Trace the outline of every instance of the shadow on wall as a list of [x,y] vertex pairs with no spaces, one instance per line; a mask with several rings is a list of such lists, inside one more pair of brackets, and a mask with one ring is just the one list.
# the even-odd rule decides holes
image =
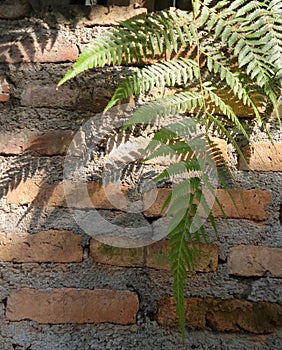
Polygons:
[[[24,62],[48,62],[48,57],[46,61],[46,53],[58,45],[56,49],[61,50],[62,42],[58,43],[59,25],[66,25],[74,28],[80,23],[84,23],[88,25],[110,25],[107,20],[99,18],[101,13],[105,15],[105,6],[108,17],[112,17],[119,21],[119,10],[113,11],[111,9],[112,5],[121,6],[131,6],[135,9],[147,8],[148,11],[161,10],[170,7],[175,3],[171,0],[164,1],[152,0],[96,0],[97,6],[85,6],[85,0],[0,0],[0,30],[1,34],[0,43],[0,63],[7,63],[12,64]],[[177,0],[175,4],[177,8],[188,10],[190,9],[190,0]],[[32,19],[32,25],[27,29],[23,23],[28,19]],[[1,20],[15,20],[8,23],[2,23]],[[22,20],[22,28],[18,25],[17,20]],[[49,57],[50,63],[54,58]]]
[[[40,64],[74,62],[83,46],[77,45],[74,30],[80,26],[94,26],[99,25],[99,11],[104,12],[104,18],[100,24],[108,27],[119,14],[119,6],[131,6],[127,16],[131,17],[135,14],[144,13],[144,5],[150,11],[158,6],[153,0],[97,0],[98,7],[84,6],[84,0],[0,0],[0,30],[2,34],[0,38],[0,69],[5,75],[8,69],[20,70],[24,64]],[[65,207],[62,189],[63,163],[67,147],[73,136],[73,132],[69,130],[53,130],[49,133],[39,136],[24,135],[23,140],[6,132],[5,127],[0,125],[0,152],[1,162],[0,197],[8,196],[8,204],[28,207],[22,220],[33,211],[36,210],[36,215],[32,215],[30,227],[36,227],[40,222],[40,217],[46,207]],[[9,98],[8,93],[1,88],[6,84],[1,83],[0,90],[5,99],[5,108],[0,111],[4,113],[8,109],[15,110],[22,107],[15,95],[7,102]],[[7,78],[7,86],[11,86],[13,91],[13,82],[9,80],[9,72]],[[38,116],[38,123],[40,123],[40,111],[37,110]],[[17,122],[21,121],[21,117],[17,117]],[[105,17],[105,10],[110,15]],[[129,167],[136,167],[132,162]],[[122,8],[123,16],[126,8]],[[15,198],[16,194],[20,194],[19,198]],[[114,10],[111,5],[117,5]],[[109,209],[105,205],[102,209]],[[29,181],[32,177],[35,181]],[[167,3],[166,7],[172,5]]]
[[[105,12],[112,11],[104,6],[93,7],[84,5],[84,1],[60,0],[0,0],[0,30],[1,34],[0,41],[0,71],[7,75],[7,80],[0,80],[0,102],[5,102],[5,106],[0,112],[4,114],[7,109],[15,109],[15,113],[20,113],[16,109],[21,108],[16,96],[9,101],[9,83],[13,90],[13,82],[9,80],[9,75],[5,73],[12,68],[19,71],[25,63],[34,65],[39,64],[74,62],[82,48],[77,45],[74,31],[78,26],[87,23],[91,26],[96,26],[97,12],[102,11],[106,19]],[[11,193],[17,189],[22,190],[21,196],[28,195],[25,199],[21,198],[18,204],[29,207],[25,215],[35,209],[40,212],[44,211],[44,206],[48,206],[54,197],[58,185],[61,190],[63,160],[67,146],[71,141],[74,127],[66,131],[62,130],[58,131],[54,130],[39,137],[35,136],[30,137],[25,135],[21,140],[11,134],[7,134],[4,125],[0,125],[0,145],[1,170],[0,187],[0,198],[7,195],[11,197]],[[30,178],[40,178],[40,182],[35,179],[33,193],[28,194],[32,189],[19,187],[23,184],[27,185]],[[35,226],[39,221],[38,213],[32,217],[31,226]],[[135,9],[140,7],[139,1],[133,1],[137,5],[132,7],[132,12],[128,11],[128,16],[131,16]],[[128,5],[128,1],[114,1],[115,5]],[[110,18],[101,25],[109,25],[114,18]],[[101,5],[107,5],[108,1],[97,1]],[[63,206],[58,201],[54,205]],[[40,123],[40,115],[38,116],[38,123]],[[22,117],[17,117],[18,123]],[[94,20],[91,16],[95,13]],[[33,109],[39,114],[40,111]],[[3,115],[2,121],[6,120]]]
[[[67,26],[72,29],[76,28],[78,24],[99,25],[110,25],[106,20],[101,18],[108,14],[111,17],[117,17],[117,21],[120,20],[119,16],[118,9],[111,14],[111,5],[130,5],[134,8],[146,7],[152,11],[152,1],[126,0],[97,0],[98,6],[85,6],[85,0],[0,0],[0,30],[1,34],[0,43],[0,64],[3,63],[13,64],[27,62],[54,62],[54,51],[61,51],[65,40],[59,36],[60,26]],[[57,59],[56,61],[72,61],[73,56],[69,54],[69,60],[67,56],[64,60]],[[47,54],[52,50],[53,55]],[[109,23],[114,18],[109,18]],[[9,20],[9,22],[5,22],[1,20]],[[22,23],[17,23],[19,19]]]
[[[119,127],[100,140],[94,150],[93,146],[95,135],[85,140],[77,149],[82,155],[77,158],[79,162],[70,163],[70,173],[66,173],[65,155],[75,132],[69,130],[63,131],[59,130],[32,137],[27,135],[25,140],[15,139],[6,140],[7,147],[1,155],[7,164],[6,170],[2,172],[0,180],[0,198],[6,197],[6,203],[13,208],[23,208],[24,210],[17,219],[17,225],[28,225],[29,232],[35,232],[61,223],[52,223],[60,213],[69,211],[63,180],[72,182],[72,171],[77,177],[73,180],[78,181],[86,175],[85,182],[88,196],[82,193],[75,193],[74,208],[82,213],[92,208],[104,211],[111,222],[110,211],[115,210],[112,220],[123,220],[122,226],[127,225],[126,218],[130,218],[134,225],[139,220],[145,221],[141,211],[135,214],[127,213],[126,206],[126,197],[131,190],[130,196],[137,202],[143,199],[136,199],[136,187],[133,181],[150,182],[155,173],[151,167],[147,169],[136,158],[136,151],[140,155],[133,144],[134,148],[122,156],[123,165],[113,163],[105,164],[105,157],[113,150],[124,144],[130,136],[120,137]],[[120,193],[113,183],[120,180],[128,183],[122,187],[124,191]],[[80,178],[81,164],[86,171]],[[5,141],[0,136],[0,144],[4,145]],[[67,214],[69,219],[74,222],[73,217]],[[84,180],[77,186],[83,186]],[[82,148],[86,149],[85,154]],[[142,135],[142,140],[146,139]]]

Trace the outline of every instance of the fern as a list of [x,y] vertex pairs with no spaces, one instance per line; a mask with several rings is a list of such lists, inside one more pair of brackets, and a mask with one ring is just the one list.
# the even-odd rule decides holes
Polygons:
[[148,103],[141,107],[134,113],[133,117],[128,120],[125,124],[125,128],[137,124],[148,124],[155,121],[170,115],[179,113],[184,112],[187,110],[192,110],[198,108],[196,107],[202,108],[204,103],[203,100],[203,96],[198,92],[193,92],[187,91],[185,92],[181,92],[172,96],[166,96],[162,98],[157,99]]
[[[146,160],[166,155],[175,161],[156,177],[156,181],[172,180],[172,191],[166,202],[167,214],[171,219],[169,226],[169,238],[171,269],[174,280],[174,295],[183,339],[185,330],[184,289],[188,271],[192,271],[194,262],[199,253],[199,242],[207,240],[200,211],[209,220],[216,233],[216,222],[213,217],[205,193],[211,194],[222,210],[209,175],[213,170],[213,161],[224,167],[231,173],[219,151],[209,137],[209,132],[215,132],[231,142],[240,156],[245,159],[236,141],[237,133],[249,140],[248,135],[236,113],[221,92],[229,89],[240,103],[251,108],[259,126],[266,131],[266,124],[262,117],[252,91],[259,92],[268,103],[272,104],[281,125],[276,101],[281,93],[282,75],[282,0],[250,0],[220,1],[215,4],[210,0],[192,0],[192,13],[173,9],[160,12],[122,22],[102,36],[97,38],[88,46],[58,85],[63,83],[90,69],[107,65],[134,64],[140,61],[145,66],[124,80],[116,90],[105,110],[133,95],[147,94],[155,88],[162,89],[173,87],[176,92],[172,95],[164,96],[141,105],[125,124],[123,130],[137,124],[158,124],[162,121],[163,127],[157,131],[145,151]],[[205,128],[205,139],[197,138],[195,124]],[[146,66],[146,61],[151,58],[158,62]],[[223,179],[219,176],[220,184],[226,189]],[[171,123],[171,118],[176,115],[178,120]]]
[[68,71],[63,79],[59,82],[59,86],[83,72],[94,67],[104,67],[106,64],[111,65],[120,65],[123,60],[128,64],[136,61],[142,61],[146,59],[149,53],[151,57],[164,54],[164,50],[170,52],[174,51],[177,52],[180,45],[185,42],[185,33],[192,41],[194,36],[191,36],[189,22],[191,21],[189,15],[183,11],[164,11],[157,14],[147,16],[122,22],[119,27],[114,28],[101,37],[96,38],[94,42],[88,46],[73,65],[73,69]]
[[194,81],[199,78],[197,66],[194,60],[187,58],[181,58],[177,60],[170,60],[147,67],[130,76],[122,82],[116,91],[104,111],[106,111],[117,103],[133,95],[137,95],[141,93],[147,93],[151,91],[155,88],[163,88],[167,86],[183,85],[190,81]]

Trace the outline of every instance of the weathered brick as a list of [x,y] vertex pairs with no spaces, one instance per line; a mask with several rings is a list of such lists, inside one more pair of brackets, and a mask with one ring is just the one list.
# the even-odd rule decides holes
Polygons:
[[60,37],[56,39],[55,43],[49,43],[43,48],[39,47],[35,44],[35,49],[34,56],[29,55],[27,51],[25,51],[21,60],[23,62],[47,63],[66,62],[74,62],[78,57],[79,51],[76,45],[71,43],[68,43],[66,39]]
[[[280,97],[277,102],[279,103],[277,103],[278,113],[281,120],[282,117],[282,96],[280,96]],[[277,119],[277,114],[275,110],[273,108],[273,110],[270,116],[270,120]]]
[[[218,189],[216,192],[218,200],[221,204],[226,216],[229,218],[233,218],[246,219],[258,221],[262,221],[267,219],[267,213],[264,207],[271,202],[271,192],[264,190],[229,190],[230,196],[226,190]],[[215,202],[213,207],[212,212],[215,217],[222,217],[223,215],[217,203]],[[231,199],[230,195],[233,197]]]
[[137,8],[133,5],[129,6],[111,6],[110,9],[107,7],[98,5],[90,9],[87,18],[78,19],[80,24],[89,25],[109,25],[118,24],[118,22],[126,20],[133,17],[147,13],[147,8]]
[[[236,299],[227,300],[207,298],[203,299],[197,298],[185,298],[185,310],[186,326],[198,329],[209,328],[218,331],[236,332],[242,330],[257,334],[274,332],[277,329],[282,327],[282,306],[278,304],[263,302],[249,302]],[[172,297],[166,297],[160,301],[156,318],[160,325],[171,326],[176,326],[178,323],[178,317],[176,313],[175,302]]]
[[222,139],[217,137],[214,137],[210,139],[213,142],[214,146],[213,150],[217,152],[216,153],[214,156],[214,160],[217,166],[223,165],[222,164],[222,158],[225,162],[227,160],[228,156],[227,143],[226,141]]
[[108,89],[101,87],[87,85],[87,88],[71,88],[68,86],[63,86],[57,89],[55,84],[43,84],[39,82],[29,84],[23,91],[21,97],[21,105],[28,107],[39,107],[62,108],[74,110],[90,110],[95,113],[102,112],[111,98],[114,91],[114,89],[109,87]]
[[29,83],[23,91],[21,97],[21,105],[31,107],[54,107],[59,108],[70,107],[74,107],[77,99],[79,95],[79,90],[71,89],[68,87],[64,86],[57,90],[56,89],[56,85],[37,83]]
[[[41,63],[72,62],[78,58],[79,52],[78,48],[76,45],[69,41],[67,37],[60,33],[58,35],[49,33],[43,33],[47,36],[42,38],[39,43],[35,33],[31,32],[20,40],[22,41],[15,41],[5,46],[0,53],[0,63],[6,63],[11,64],[25,62]],[[40,28],[37,36],[40,36]]]
[[78,262],[82,261],[83,251],[81,241],[81,237],[78,235],[68,231],[63,231],[49,230],[30,235],[30,234],[21,235],[16,233],[10,234],[0,233],[0,261],[27,262]]
[[9,190],[7,194],[7,203],[9,204],[24,205],[33,203],[34,205],[41,206],[64,206],[64,193],[62,184],[54,185],[43,183],[39,180],[33,180],[29,179],[21,182],[14,188]]
[[0,77],[0,102],[6,102],[8,101],[10,97],[9,92],[9,85],[7,81],[4,77]]
[[149,191],[144,194],[143,205],[144,208],[148,208],[149,209],[147,209],[143,212],[145,216],[150,217],[154,217],[164,215],[166,212],[166,210],[162,210],[165,202],[168,196],[171,192],[171,189],[167,188],[159,188],[157,193],[157,197],[153,203],[149,208],[148,207],[148,203],[152,203],[152,198],[154,198],[155,192],[153,191]]
[[[218,249],[217,245],[213,244],[206,245],[202,243],[199,250],[198,243],[195,242],[195,247],[198,251],[199,254],[195,260],[195,264],[192,268],[192,272],[213,272],[217,270],[218,262]],[[146,266],[150,268],[160,269],[171,270],[169,259],[169,252],[168,243],[166,240],[162,240],[151,245],[147,246],[146,262]],[[191,247],[191,244],[188,245]]]
[[16,155],[22,153],[25,148],[26,142],[26,138],[25,136],[21,134],[17,134],[7,133],[0,132],[0,154],[3,155]]
[[[104,186],[96,182],[92,181],[87,183],[88,192],[92,202],[95,208],[106,209],[116,209],[125,210],[127,206],[127,199],[125,194],[127,189],[126,187],[122,187],[121,190],[117,189],[115,185],[110,183]],[[84,199],[79,203],[83,207],[87,207],[87,203],[84,203]]]
[[20,154],[24,152],[30,152],[35,155],[65,155],[68,147],[75,133],[74,131],[70,130],[49,130],[43,133],[25,132],[15,134],[13,133],[0,133],[0,154],[5,155],[16,155]]
[[[205,146],[205,151],[202,152],[202,156],[200,152],[199,151],[197,156],[200,157],[204,158],[206,156],[206,152],[209,151],[210,153],[211,160],[212,158],[217,166],[218,166],[222,165],[222,161],[227,159],[227,143],[225,140],[218,138],[213,138],[211,139],[213,143],[212,147],[213,151],[211,149],[206,143]],[[176,154],[175,155],[165,156],[159,156],[155,158],[147,160],[143,163],[148,164],[160,164],[166,166],[168,166],[175,163],[180,161],[181,159],[185,160],[189,158],[189,154],[184,154],[180,156]],[[144,140],[144,148],[148,145],[148,140]]]
[[[215,93],[228,105],[232,107],[233,111],[238,118],[243,117],[252,118],[256,116],[251,106],[246,105],[235,96],[231,90],[224,88],[215,90]],[[170,54],[160,54],[157,50],[155,59],[149,58],[146,61],[147,64],[154,64],[161,60],[168,59],[174,59],[178,57],[184,57],[191,58],[194,54],[193,50],[189,50],[187,53],[186,47],[181,51],[181,48],[176,56],[174,52]],[[180,91],[176,88],[161,88],[157,89],[153,89],[148,96],[153,99],[158,98],[162,96],[174,95]],[[266,104],[262,95],[254,93],[256,94],[251,94],[251,97],[257,108],[260,113],[265,112],[265,106]],[[206,98],[206,105],[210,112],[215,115],[217,114],[222,115],[223,113],[221,109],[217,106],[215,104],[213,100]],[[199,112],[200,108],[197,106],[191,109],[190,109],[188,113],[191,114]],[[201,66],[204,67],[205,63]]]
[[103,289],[88,290],[84,289],[80,290],[76,289],[67,288],[65,289],[55,289],[46,291],[42,290],[26,289],[12,291],[7,302],[6,316],[8,320],[14,321],[27,320],[32,320],[42,324],[85,323],[104,323],[106,322],[125,325],[135,323],[139,305],[138,298],[135,293],[128,291],[122,291]]
[[75,132],[70,130],[49,130],[39,135],[37,134],[31,134],[27,142],[24,151],[28,151],[42,155],[65,155],[68,147],[72,140],[74,136]]
[[[7,194],[7,204],[24,205],[33,203],[33,205],[40,207],[53,207],[57,206],[62,207],[67,207],[69,203],[66,202],[64,187],[62,183],[54,184],[43,183],[39,180],[28,179],[28,180],[20,182],[15,188],[9,190]],[[85,197],[82,187],[85,188],[85,185],[81,183],[68,183],[68,190],[71,189],[71,205],[76,208],[88,208],[93,206],[98,209],[120,209],[122,210],[126,208],[126,198],[122,192],[116,189],[115,185],[111,184],[103,186],[103,185],[93,181],[86,184],[89,196]]]
[[90,246],[90,255],[94,261],[99,263],[113,265],[117,266],[132,267],[142,267],[143,265],[144,256],[143,252],[143,248],[124,248],[114,247],[109,245],[103,244],[92,238]]
[[241,157],[239,163],[239,169],[242,170],[267,171],[282,171],[282,142],[277,142],[273,144],[270,142],[259,142],[261,143],[256,143],[243,149],[243,153],[247,163],[247,165]]
[[29,15],[31,11],[31,7],[29,1],[27,0],[7,0],[3,2],[5,3],[0,4],[0,19],[20,19],[25,17]]
[[[90,255],[95,262],[117,266],[134,267],[141,267],[145,266],[150,268],[170,270],[169,255],[169,249],[166,241],[164,240],[151,244],[146,247],[147,252],[145,259],[144,254],[144,248],[121,248],[114,246],[103,244],[93,239],[90,245]],[[202,244],[199,251],[199,249],[196,242],[196,248],[199,252],[199,255],[195,262],[195,264],[192,269],[192,272],[207,272],[216,271],[218,263],[218,247],[214,244],[207,245]],[[119,239],[120,238],[113,238],[112,244],[117,244]]]
[[[244,104],[243,101],[238,100],[238,98],[230,89],[222,88],[215,91],[218,96],[228,105],[232,108],[236,116],[241,117],[245,117],[252,118],[256,116],[251,106]],[[264,96],[256,92],[249,95],[255,104],[259,112],[261,113],[265,112],[266,107],[266,102]],[[223,114],[220,108],[214,104],[214,102],[208,99],[207,101],[207,105],[210,109],[213,114]]]
[[228,258],[228,266],[229,274],[243,276],[263,276],[269,274],[273,277],[282,277],[282,248],[273,248],[261,246],[245,245],[240,245],[231,248]]
[[[253,220],[258,221],[262,221],[267,219],[267,214],[264,207],[271,201],[271,192],[264,190],[229,190],[229,194],[226,190],[218,189],[216,193],[218,199],[221,204],[227,218],[236,218]],[[151,207],[144,211],[144,215],[148,217],[154,217],[163,215],[162,208],[168,196],[171,192],[171,189],[167,188],[158,189],[158,195]],[[223,217],[223,214],[218,204],[215,201],[212,208],[212,214],[216,217]],[[152,191],[150,191],[144,194],[144,206],[151,201]],[[199,208],[200,212],[201,208]]]

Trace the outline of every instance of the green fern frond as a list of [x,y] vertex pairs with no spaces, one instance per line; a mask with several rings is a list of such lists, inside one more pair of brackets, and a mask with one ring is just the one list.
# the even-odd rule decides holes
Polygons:
[[193,81],[198,80],[199,76],[196,62],[188,58],[181,58],[177,60],[170,60],[152,65],[142,69],[125,79],[119,86],[112,97],[105,110],[106,111],[117,103],[133,95],[137,95],[141,93],[147,93],[151,91],[155,88],[171,87],[177,85],[184,85],[189,81]]
[[159,141],[153,140],[150,143],[149,147],[146,148],[146,154],[148,153],[148,149],[150,148],[150,152],[149,155],[145,156],[146,157],[145,162],[149,160],[158,158],[159,157],[169,157],[170,160],[174,160],[179,159],[181,155],[193,152],[193,150],[190,145],[183,141],[175,142],[176,143],[166,145]]
[[[146,94],[155,88],[178,87],[176,95],[166,96],[142,105],[125,124],[123,130],[135,124],[154,124],[162,118],[177,116],[177,122],[166,125],[155,134],[145,151],[147,160],[162,156],[173,157],[174,162],[156,177],[154,181],[172,180],[173,184],[172,190],[164,205],[171,220],[168,226],[171,268],[174,279],[173,290],[183,340],[185,331],[184,287],[188,271],[192,271],[201,241],[207,241],[201,210],[216,232],[216,223],[205,195],[205,189],[212,196],[225,216],[224,212],[209,177],[214,168],[214,162],[228,170],[229,175],[234,178],[220,152],[209,137],[208,132],[212,130],[229,141],[245,162],[245,159],[235,137],[236,133],[240,133],[249,141],[248,135],[235,112],[217,90],[223,87],[231,90],[237,99],[253,109],[258,124],[266,131],[265,123],[263,122],[256,103],[252,96],[252,89],[261,92],[268,102],[271,101],[281,124],[277,103],[282,88],[282,0],[237,0],[233,1],[223,0],[215,3],[211,0],[192,0],[193,13],[177,10],[163,11],[123,22],[89,45],[58,85],[93,67],[146,62],[146,58],[162,59],[163,61],[144,68],[125,79],[117,89],[106,109],[113,107],[116,103],[133,95]],[[193,137],[196,122],[206,128],[206,139]],[[227,190],[223,177],[218,173],[219,183]],[[176,59],[165,60],[174,54]],[[183,113],[190,113],[191,118],[187,118]],[[189,58],[183,56],[190,54]]]
[[225,126],[225,123],[223,119],[218,116],[214,117],[211,113],[207,112],[207,115],[209,119],[213,125],[214,130],[216,130],[220,133],[222,133],[230,142],[234,147],[243,160],[245,160],[245,158],[238,144],[232,135],[231,132],[229,132]]
[[197,108],[202,108],[204,102],[202,96],[199,92],[188,91],[184,92],[181,92],[172,96],[167,96],[151,101],[140,107],[126,123],[124,128],[137,124],[149,124],[156,121],[157,119],[165,117],[170,115],[174,115],[178,113],[183,113],[187,111],[192,111]]
[[246,105],[252,108],[257,119],[260,125],[262,125],[262,120],[260,114],[256,105],[253,101],[252,97],[248,94],[248,86],[243,84],[242,79],[240,79],[240,74],[231,70],[231,65],[227,57],[221,52],[209,46],[208,45],[203,53],[207,58],[207,66],[209,71],[219,76],[221,80],[224,80],[231,89],[235,96]]
[[[187,160],[178,162],[173,164],[169,166],[161,173],[155,178],[155,181],[159,181],[173,178],[174,176],[181,175],[186,175],[190,172],[197,172],[201,171],[204,167],[203,163],[202,165],[200,161],[201,160],[194,158],[192,158]],[[185,187],[185,182],[184,185]]]
[[169,53],[176,51],[185,43],[187,47],[189,40],[193,42],[193,26],[191,23],[191,16],[184,11],[178,10],[169,10],[153,14],[121,22],[118,26],[108,31],[104,36],[95,38],[92,44],[88,45],[73,65],[73,69],[69,70],[63,79],[59,82],[58,86],[75,77],[79,74],[87,70],[97,67],[103,67],[106,65],[120,65],[124,59],[126,65],[135,61],[145,61],[148,56],[152,57],[163,54],[164,50]]
[[[268,84],[275,72],[275,65],[272,66],[268,59],[267,54],[263,50],[262,43],[269,26],[268,27],[267,19],[265,23],[263,17],[258,17],[259,23],[253,23],[254,17],[252,21],[249,23],[248,15],[252,16],[255,11],[264,11],[264,4],[258,1],[252,1],[248,2],[244,1],[235,1],[226,10],[219,14],[219,13],[210,12],[210,16],[209,29],[214,31],[215,38],[219,37],[223,43],[227,43],[230,49],[234,49],[234,56],[238,61],[239,68],[244,68],[251,75],[252,79],[256,79],[257,84],[262,87]],[[261,29],[258,32],[256,25]]]
[[183,138],[187,136],[188,135],[194,135],[197,131],[197,125],[194,119],[192,118],[188,118],[184,119],[184,118],[174,123],[171,123],[162,128],[162,129],[155,133],[153,139],[156,140],[166,143],[170,141],[171,139],[176,138]]
[[[195,260],[200,255],[200,243],[202,237],[206,242],[206,237],[204,229],[202,227],[202,221],[198,213],[198,206],[196,203],[202,200],[203,193],[201,189],[201,180],[197,177],[195,177],[184,181],[189,190],[189,195],[187,195],[187,190],[183,193],[183,186],[174,187],[170,203],[170,212],[175,214],[170,222],[169,245],[170,250],[169,255],[171,265],[171,269],[174,280],[173,285],[173,292],[176,303],[176,310],[178,314],[180,327],[183,340],[185,335],[185,316],[184,293],[184,289],[187,278],[187,271],[192,272]],[[186,192],[186,201],[181,201],[186,204],[186,208],[178,208],[179,200],[177,200]],[[210,215],[210,209],[208,205],[203,207],[205,208]],[[198,249],[195,244],[194,238],[198,243]]]
[[218,96],[218,95],[213,87],[208,85],[209,84],[204,84],[203,87],[204,91],[205,91],[207,96],[214,102],[215,106],[219,108],[223,115],[227,116],[232,122],[235,127],[237,127],[240,132],[245,136],[246,140],[250,141],[249,140],[249,137],[241,123],[231,107],[224,102],[220,96]]

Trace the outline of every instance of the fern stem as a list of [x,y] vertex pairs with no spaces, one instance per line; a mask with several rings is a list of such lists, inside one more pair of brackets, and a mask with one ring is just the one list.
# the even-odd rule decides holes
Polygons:
[[196,24],[195,1],[196,2],[199,0],[191,0],[192,9],[193,15],[193,21],[195,26],[196,38],[197,51],[196,60],[198,72],[200,88],[200,92],[202,96],[203,104],[204,115],[206,120],[206,127],[208,124],[209,119],[207,117],[207,107],[206,103],[204,90],[203,85],[202,72],[200,64],[200,52],[201,54],[199,35],[198,28]]

